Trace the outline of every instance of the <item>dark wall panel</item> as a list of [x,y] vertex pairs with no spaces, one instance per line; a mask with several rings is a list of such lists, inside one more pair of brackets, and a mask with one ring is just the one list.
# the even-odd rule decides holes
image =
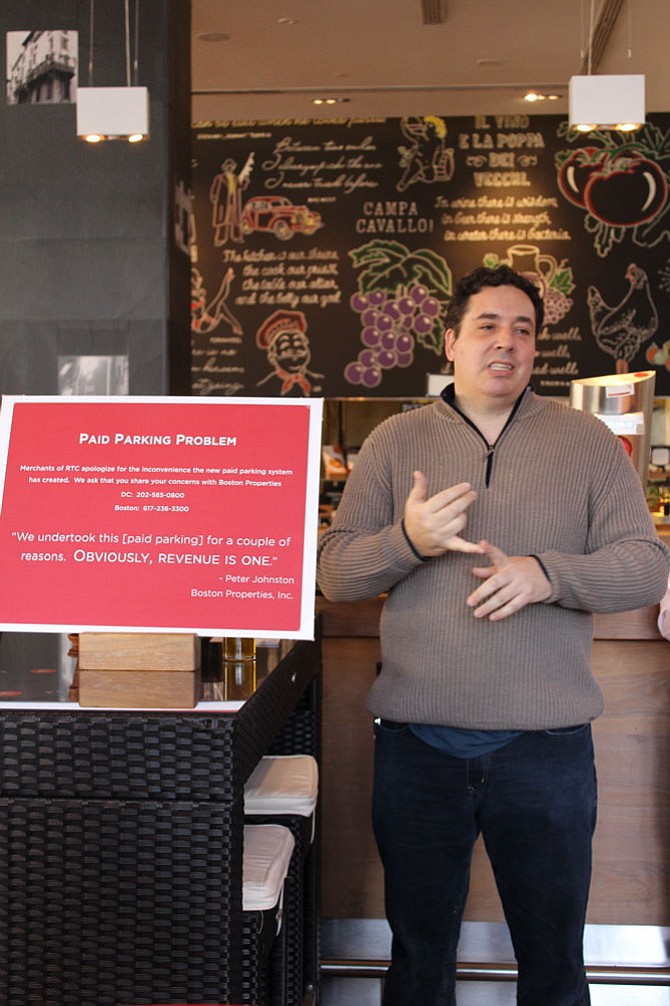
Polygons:
[[[34,393],[57,389],[58,337],[72,323],[85,324],[100,355],[116,353],[114,325],[124,325],[132,394],[155,394],[188,388],[189,306],[189,256],[174,244],[174,201],[177,185],[187,191],[190,185],[189,55],[185,25],[191,24],[189,0],[143,0],[139,5],[139,77],[130,81],[149,88],[151,102],[150,141],[137,146],[120,141],[91,146],[77,137],[75,103],[11,105],[0,100],[0,134],[4,138],[0,169],[0,333],[1,345],[0,393]],[[89,2],[52,3],[47,0],[8,0],[0,7],[1,58],[4,64],[6,32],[64,29],[78,32],[79,85],[89,84]],[[126,86],[123,3],[94,4],[93,86]],[[173,373],[170,360],[182,369]]]

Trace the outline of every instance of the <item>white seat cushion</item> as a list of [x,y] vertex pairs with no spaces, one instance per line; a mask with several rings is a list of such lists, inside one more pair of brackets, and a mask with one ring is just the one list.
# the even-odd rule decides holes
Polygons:
[[318,766],[316,760],[310,755],[264,756],[249,778],[245,786],[244,809],[247,815],[296,815],[308,817],[315,811],[318,794]]
[[250,825],[244,827],[243,886],[243,911],[268,911],[280,902],[284,880],[287,874],[295,843],[294,837],[288,829],[280,825]]

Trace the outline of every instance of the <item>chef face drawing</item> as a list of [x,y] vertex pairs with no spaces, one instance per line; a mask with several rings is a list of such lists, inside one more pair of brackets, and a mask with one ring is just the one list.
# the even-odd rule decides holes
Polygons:
[[311,358],[310,344],[306,334],[307,324],[305,316],[301,311],[276,311],[264,323],[258,331],[256,337],[257,345],[266,351],[268,363],[272,368],[272,372],[258,384],[263,384],[274,375],[282,381],[281,393],[285,394],[294,389],[308,395],[312,391],[310,378],[323,376],[314,374],[308,368]]
[[304,373],[311,359],[310,346],[304,333],[296,328],[281,332],[268,349],[268,360],[271,365],[290,374]]

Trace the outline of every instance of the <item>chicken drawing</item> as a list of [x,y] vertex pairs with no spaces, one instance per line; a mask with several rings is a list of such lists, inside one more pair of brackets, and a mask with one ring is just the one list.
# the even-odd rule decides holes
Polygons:
[[650,292],[647,273],[632,262],[626,270],[625,277],[630,285],[622,300],[617,306],[611,307],[604,300],[599,290],[594,285],[588,286],[587,301],[593,334],[597,344],[603,351],[613,356],[616,362],[616,373],[628,373],[628,366],[643,344],[654,336],[658,327],[658,313]]

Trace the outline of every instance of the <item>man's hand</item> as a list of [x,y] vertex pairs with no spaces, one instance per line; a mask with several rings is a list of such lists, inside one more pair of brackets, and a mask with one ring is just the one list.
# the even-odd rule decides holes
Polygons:
[[537,560],[530,556],[520,557],[510,557],[489,542],[480,542],[481,549],[491,560],[490,567],[474,567],[472,571],[474,575],[485,581],[467,599],[467,604],[474,609],[474,617],[479,618],[488,616],[491,621],[501,620],[517,612],[528,604],[546,600],[551,595],[551,585]]
[[485,550],[479,544],[465,540],[460,536],[467,523],[466,511],[477,496],[468,483],[461,483],[439,492],[430,498],[426,498],[427,484],[425,476],[417,470],[414,474],[414,484],[406,502],[404,516],[405,532],[417,552],[424,557],[434,557],[449,551],[480,553]]

